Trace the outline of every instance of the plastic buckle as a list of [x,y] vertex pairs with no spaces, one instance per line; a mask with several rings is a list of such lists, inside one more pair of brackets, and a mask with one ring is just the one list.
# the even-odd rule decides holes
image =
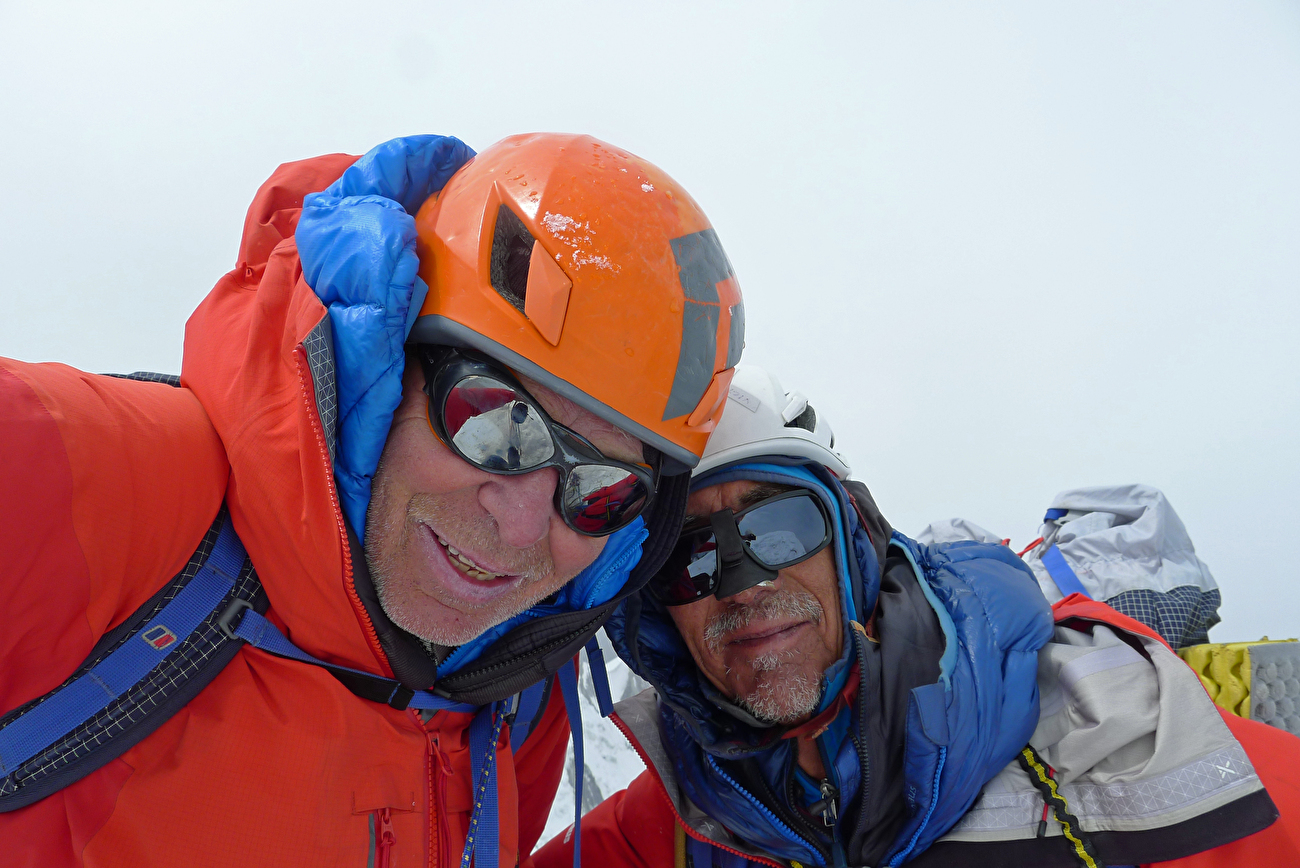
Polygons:
[[399,710],[405,710],[409,705],[415,694],[415,691],[403,685],[398,684],[388,698],[387,703],[390,707]]
[[240,598],[235,598],[216,619],[215,623],[222,633],[231,639],[243,639],[234,633],[238,626],[237,622],[242,621],[242,611],[246,609],[254,609],[253,603]]

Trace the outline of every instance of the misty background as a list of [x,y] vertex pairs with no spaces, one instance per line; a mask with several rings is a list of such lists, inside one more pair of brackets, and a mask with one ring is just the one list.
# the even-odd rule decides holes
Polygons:
[[1285,2],[452,4],[418,3],[23,4],[0,0],[0,355],[103,371],[179,371],[184,320],[236,256],[245,208],[277,164],[332,151],[359,154],[394,135],[452,133],[479,150],[510,133],[548,130],[590,133],[652,160],[688,188],[710,216],[741,281],[747,312],[747,360],[765,365],[831,420],[844,455],[898,529],[913,535],[931,521],[962,515],[1024,547],[1059,489],[1142,481],[1165,491],[1224,591],[1216,642],[1300,635],[1300,581],[1293,551],[1300,508],[1300,383],[1300,5]]

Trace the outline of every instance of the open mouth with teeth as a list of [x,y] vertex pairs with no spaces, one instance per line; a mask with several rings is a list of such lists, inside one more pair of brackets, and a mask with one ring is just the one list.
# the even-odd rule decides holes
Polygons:
[[496,573],[484,568],[463,554],[445,539],[435,533],[435,537],[439,543],[449,555],[448,560],[453,566],[469,577],[482,582],[489,582],[504,578],[510,578],[509,574]]

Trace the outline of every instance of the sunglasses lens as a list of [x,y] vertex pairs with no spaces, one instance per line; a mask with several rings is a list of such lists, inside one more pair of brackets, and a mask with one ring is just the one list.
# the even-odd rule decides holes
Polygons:
[[716,587],[716,544],[712,533],[687,536],[681,539],[661,574],[670,578],[659,581],[650,587],[660,601],[667,605],[680,605],[693,602],[713,594]]
[[632,521],[646,505],[650,493],[643,479],[626,469],[610,465],[585,464],[574,467],[569,473],[563,496],[564,509],[572,527],[585,534],[600,535],[611,533]]
[[757,506],[740,517],[737,523],[742,538],[747,541],[750,552],[767,567],[774,567],[788,565],[806,558],[827,539],[828,529],[823,513],[811,496],[784,498]]
[[449,392],[443,407],[444,426],[455,448],[470,461],[488,470],[524,470],[542,464],[552,457],[555,447],[547,425],[536,409],[508,384],[485,376],[469,376],[457,382]]

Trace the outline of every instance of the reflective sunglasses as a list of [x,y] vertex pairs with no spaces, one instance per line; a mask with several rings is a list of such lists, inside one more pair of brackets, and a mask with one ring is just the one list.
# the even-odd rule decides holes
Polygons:
[[[685,605],[718,593],[723,584],[723,574],[731,570],[750,572],[751,576],[723,590],[722,596],[730,596],[758,583],[757,579],[774,579],[776,572],[813,557],[830,543],[832,536],[831,524],[821,500],[810,490],[796,490],[775,495],[734,514],[728,509],[713,514],[706,525],[684,531],[667,563],[648,590],[664,605]],[[732,536],[729,521],[733,521],[743,554],[757,563],[753,565],[742,563],[733,555],[729,564],[726,537]],[[719,543],[719,529],[724,530],[723,543]],[[720,569],[719,560],[720,552],[724,558]]]
[[556,510],[570,528],[587,537],[607,536],[631,523],[653,500],[658,468],[606,458],[589,440],[552,420],[508,370],[486,358],[462,350],[440,347],[420,350],[425,375],[429,425],[439,440],[466,462],[490,473],[504,475],[523,474],[555,466],[560,472],[554,500]]

